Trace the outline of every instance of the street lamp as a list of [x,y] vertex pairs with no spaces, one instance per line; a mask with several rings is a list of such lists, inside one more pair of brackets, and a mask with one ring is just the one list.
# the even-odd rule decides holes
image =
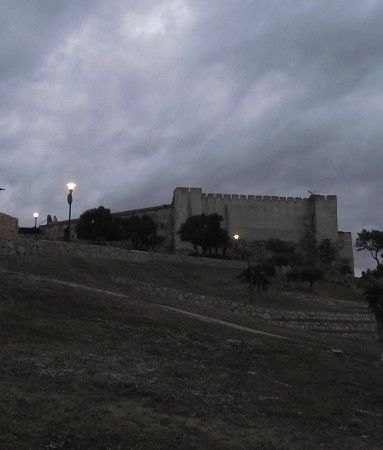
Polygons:
[[33,213],[34,221],[34,236],[36,240],[37,228],[37,219],[39,215],[39,213],[35,212]]
[[69,216],[68,225],[66,230],[66,234],[64,235],[65,239],[69,242],[71,239],[71,207],[73,199],[72,195],[74,190],[76,186],[76,184],[72,182],[70,182],[66,184],[69,192],[67,196],[67,200],[69,207]]
[[238,257],[238,241],[240,236],[237,234],[236,234],[232,237],[234,237],[235,243],[235,258],[237,261]]
[[35,212],[33,214],[34,220],[34,224],[35,232],[36,234],[37,224],[37,218],[39,217],[39,213]]

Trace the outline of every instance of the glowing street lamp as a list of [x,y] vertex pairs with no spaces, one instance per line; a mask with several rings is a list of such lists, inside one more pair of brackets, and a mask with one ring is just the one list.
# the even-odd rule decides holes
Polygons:
[[66,184],[69,192],[67,196],[67,200],[69,207],[69,216],[68,225],[66,231],[66,235],[64,236],[67,241],[71,241],[71,207],[73,199],[73,192],[76,187],[76,183],[70,182]]
[[240,237],[238,234],[235,234],[233,237],[235,241],[235,258],[237,261],[238,257],[238,241]]
[[34,220],[34,225],[35,231],[36,233],[37,225],[37,218],[39,217],[39,213],[38,212],[34,212],[33,214]]

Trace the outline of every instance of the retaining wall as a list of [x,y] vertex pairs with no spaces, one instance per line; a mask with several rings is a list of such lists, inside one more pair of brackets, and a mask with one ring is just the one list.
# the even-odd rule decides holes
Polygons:
[[46,256],[71,255],[75,256],[117,259],[129,261],[144,262],[157,261],[173,263],[181,263],[196,264],[208,266],[215,266],[233,268],[241,268],[246,266],[246,262],[242,261],[238,261],[208,258],[192,257],[183,255],[137,251],[103,245],[94,245],[81,243],[45,240],[19,239],[8,239],[0,238],[0,256],[13,255],[40,256]]

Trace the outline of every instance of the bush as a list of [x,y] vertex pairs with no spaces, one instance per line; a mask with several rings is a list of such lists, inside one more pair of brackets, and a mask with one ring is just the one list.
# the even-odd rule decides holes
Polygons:
[[302,267],[296,268],[286,273],[286,277],[289,282],[294,281],[309,282],[309,289],[311,293],[313,290],[315,281],[322,280],[324,276],[323,270],[317,267],[313,267],[307,266],[309,267]]

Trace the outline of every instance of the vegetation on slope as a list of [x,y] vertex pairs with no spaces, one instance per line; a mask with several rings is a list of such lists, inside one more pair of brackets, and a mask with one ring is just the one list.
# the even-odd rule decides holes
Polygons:
[[[383,438],[382,420],[383,408],[382,371],[374,364],[377,354],[374,346],[354,347],[352,352],[336,353],[320,346],[253,336],[217,326],[197,322],[141,302],[128,301],[44,282],[37,283],[21,277],[0,273],[0,338],[2,347],[0,370],[0,448],[30,448],[112,449],[219,448],[378,448]],[[82,283],[90,276],[89,271],[82,280],[79,261],[68,276],[77,276]],[[51,275],[57,276],[51,264]],[[93,276],[99,271],[95,265]]]

